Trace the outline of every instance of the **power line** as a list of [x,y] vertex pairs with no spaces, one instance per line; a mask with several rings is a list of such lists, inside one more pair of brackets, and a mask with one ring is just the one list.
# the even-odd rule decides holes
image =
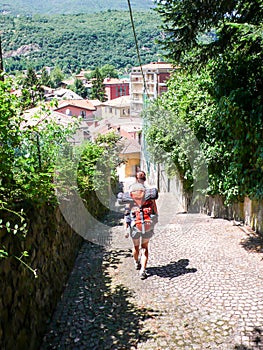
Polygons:
[[3,71],[3,56],[2,52],[1,37],[1,32],[0,34],[0,80],[4,81],[4,76],[2,75]]
[[138,42],[136,33],[135,28],[133,17],[132,10],[130,2],[130,0],[127,0],[128,2],[130,16],[132,27],[134,37],[135,41],[137,55],[141,72],[143,80],[143,83],[145,94],[146,92],[148,99],[149,97],[146,84],[145,76],[142,68],[142,64],[139,49]]

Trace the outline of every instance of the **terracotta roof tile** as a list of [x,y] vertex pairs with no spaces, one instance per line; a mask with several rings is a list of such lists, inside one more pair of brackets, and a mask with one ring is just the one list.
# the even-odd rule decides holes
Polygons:
[[137,140],[133,139],[125,139],[123,143],[124,145],[122,152],[122,154],[128,154],[141,152],[141,147]]
[[[163,62],[151,62],[151,63],[143,65],[142,68],[145,69],[161,69],[159,68],[168,69],[173,69],[173,65],[169,63]],[[138,68],[138,69],[141,67],[132,67],[134,68]]]
[[130,104],[130,96],[128,95],[126,96],[122,96],[108,101],[103,103],[103,105],[108,106],[116,107],[120,107],[129,106]]
[[84,99],[82,100],[64,100],[58,101],[58,105],[57,109],[68,106],[72,106],[82,108],[89,110],[96,110],[96,107],[88,100],[84,100]]
[[120,84],[129,83],[129,81],[125,79],[109,78],[105,78],[103,83],[105,84],[103,85]]

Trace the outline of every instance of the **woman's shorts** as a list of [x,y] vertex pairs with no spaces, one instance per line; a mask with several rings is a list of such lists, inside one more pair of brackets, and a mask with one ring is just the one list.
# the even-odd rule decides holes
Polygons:
[[131,231],[131,238],[134,239],[139,239],[140,237],[144,238],[149,239],[153,236],[154,232],[153,230],[148,231],[143,234],[142,233],[141,231],[140,231],[134,226]]

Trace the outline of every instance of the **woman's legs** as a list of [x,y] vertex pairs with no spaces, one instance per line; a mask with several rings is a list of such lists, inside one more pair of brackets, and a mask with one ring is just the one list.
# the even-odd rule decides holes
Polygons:
[[140,239],[133,239],[133,249],[132,251],[135,264],[139,264],[139,260],[140,244]]
[[141,279],[143,279],[147,278],[146,269],[147,264],[148,260],[149,253],[148,249],[148,245],[150,238],[142,238],[141,247],[141,252],[140,261],[139,263],[140,245],[140,238],[133,238],[133,256],[135,264],[136,269],[140,269],[140,275]]
[[148,251],[148,247],[149,239],[144,239],[143,237],[141,247],[141,269],[144,270],[145,270],[147,265],[149,253]]

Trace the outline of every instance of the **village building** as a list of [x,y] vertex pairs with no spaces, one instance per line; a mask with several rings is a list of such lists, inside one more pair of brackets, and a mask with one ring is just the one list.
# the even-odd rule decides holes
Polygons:
[[59,84],[59,87],[62,89],[67,89],[74,84],[74,79],[72,78],[70,79],[66,79],[62,80]]
[[130,75],[130,79],[131,115],[133,117],[138,117],[142,111],[143,107],[147,100],[151,100],[155,99],[168,89],[166,83],[170,76],[173,70],[173,66],[169,63],[161,62],[153,62],[139,67],[133,67]]
[[129,177],[131,181],[131,183],[135,181],[135,177],[136,173],[140,167],[141,151],[141,146],[137,140],[135,139],[128,139],[123,138],[123,146],[122,150],[120,154],[120,158],[125,162],[117,168],[117,173],[118,171],[119,181],[122,182],[125,180],[126,183],[130,182],[128,180]]
[[81,69],[80,73],[79,73],[75,75],[75,79],[77,79],[81,80],[83,84],[87,84],[88,82],[87,76],[91,73],[91,70],[86,70],[88,71],[82,70]]
[[124,181],[125,178],[130,177],[134,179],[136,172],[140,165],[141,151],[141,140],[142,124],[142,120],[138,118],[133,119],[129,117],[123,118],[124,117],[115,118],[111,117],[111,118],[94,121],[93,125],[89,127],[89,131],[91,140],[95,140],[98,135],[105,134],[112,132],[118,133],[120,135],[122,144],[123,146],[121,151],[120,156],[124,163],[118,167],[118,171],[119,181]]
[[102,118],[106,118],[110,120],[112,118],[126,118],[130,116],[130,97],[129,95],[127,96],[122,96],[109,101],[105,102],[101,105],[101,116]]
[[23,121],[21,125],[22,128],[32,127],[37,125],[41,125],[47,121],[52,121],[59,125],[66,127],[67,127],[75,122],[76,122],[77,118],[73,116],[68,116],[63,113],[61,113],[57,111],[52,110],[47,112],[48,108],[47,110],[41,106],[37,106],[29,109],[24,112],[23,117]]
[[78,100],[83,100],[83,98],[79,95],[77,94],[73,91],[69,89],[62,88],[60,89],[51,90],[45,94],[45,99],[48,101],[53,99],[62,100],[73,100],[71,99]]
[[95,119],[98,120],[102,119],[102,110],[103,102],[99,101],[101,100],[95,99],[89,99],[89,101],[96,109],[93,113]]
[[109,78],[105,78],[103,83],[105,87],[105,92],[108,100],[112,100],[122,96],[126,96],[129,95],[129,81],[124,79]]
[[71,116],[81,117],[83,120],[93,122],[94,118],[94,114],[92,114],[96,111],[96,107],[88,100],[83,100],[85,99],[79,100],[71,99],[69,100],[62,100],[58,102],[58,105],[55,110],[66,115]]

